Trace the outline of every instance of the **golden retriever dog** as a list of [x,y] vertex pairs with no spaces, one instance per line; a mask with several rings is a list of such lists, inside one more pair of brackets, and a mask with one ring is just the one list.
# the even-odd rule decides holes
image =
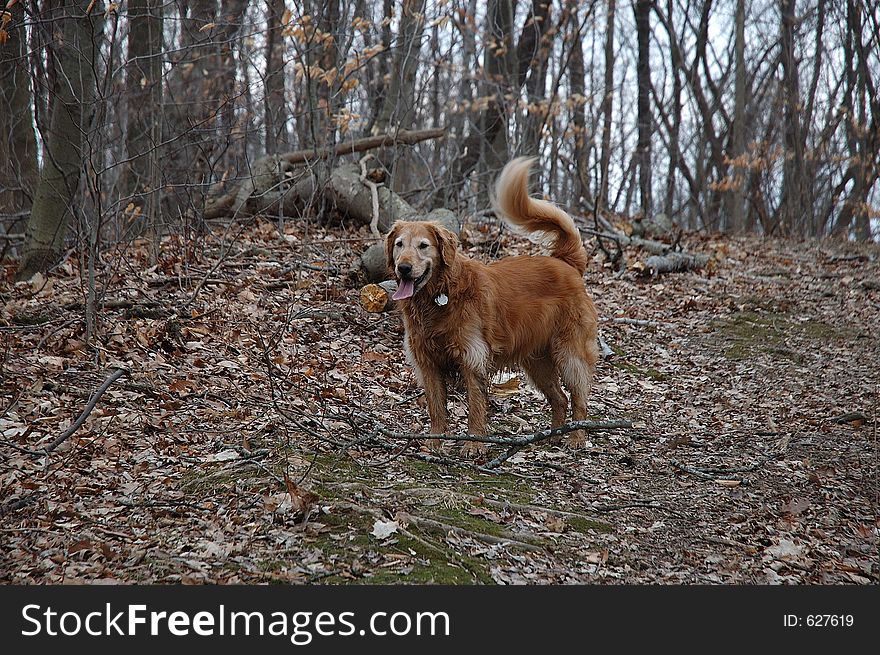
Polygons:
[[[468,409],[468,435],[486,435],[489,380],[495,371],[519,366],[550,403],[553,427],[565,423],[569,403],[561,385],[570,392],[574,420],[584,420],[598,355],[596,310],[582,279],[587,266],[587,254],[572,218],[552,203],[529,197],[527,186],[532,159],[518,158],[508,163],[497,180],[495,207],[511,226],[525,232],[541,232],[553,239],[551,256],[510,256],[487,265],[469,258],[459,251],[456,234],[432,222],[396,222],[387,236],[385,246],[388,266],[399,283],[393,298],[401,309],[405,333],[405,352],[425,392],[432,435],[447,433],[447,381],[458,373],[466,386]],[[479,455],[486,445],[471,441],[463,444],[464,455]],[[574,448],[586,441],[582,430],[570,434],[566,442]]]

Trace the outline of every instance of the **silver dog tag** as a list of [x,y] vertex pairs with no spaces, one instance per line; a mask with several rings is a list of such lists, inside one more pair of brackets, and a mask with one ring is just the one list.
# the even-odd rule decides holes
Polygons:
[[442,293],[435,298],[435,303],[439,306],[445,306],[448,302],[448,297],[444,294]]

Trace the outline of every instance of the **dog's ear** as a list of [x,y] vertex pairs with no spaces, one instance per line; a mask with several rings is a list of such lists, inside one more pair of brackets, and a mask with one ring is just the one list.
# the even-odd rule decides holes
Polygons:
[[451,231],[439,225],[433,225],[432,230],[440,252],[441,259],[445,265],[449,266],[454,262],[458,248],[459,241],[457,235]]
[[389,271],[393,274],[394,270],[394,256],[393,251],[395,242],[402,226],[401,220],[394,223],[385,240],[385,250],[386,264]]

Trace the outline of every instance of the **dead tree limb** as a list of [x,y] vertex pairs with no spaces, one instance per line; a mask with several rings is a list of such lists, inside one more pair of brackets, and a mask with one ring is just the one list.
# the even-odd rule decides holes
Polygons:
[[[209,220],[235,214],[245,209],[252,213],[277,210],[288,213],[306,203],[313,194],[323,186],[313,170],[308,167],[294,169],[301,164],[313,164],[320,161],[373,149],[398,145],[413,145],[422,141],[439,138],[445,136],[445,128],[406,131],[369,137],[341,143],[329,148],[300,150],[265,157],[254,163],[250,176],[236,184],[226,192],[209,198],[203,212],[203,218]],[[359,167],[354,165],[357,182],[362,186]],[[373,203],[369,202],[368,225],[372,216]],[[397,195],[385,188],[386,194]]]
[[644,263],[644,274],[655,276],[667,273],[684,271],[704,268],[710,259],[707,255],[699,254],[693,255],[681,252],[669,252],[664,255],[653,255],[647,258]]
[[540,442],[578,430],[597,431],[632,428],[632,422],[625,420],[615,420],[606,422],[582,420],[570,422],[554,428],[550,428],[527,435],[514,437],[494,435],[487,435],[423,434],[394,432],[380,423],[376,422],[377,431],[387,438],[412,440],[439,439],[451,441],[473,441],[483,443],[521,447]]
[[112,384],[126,373],[125,369],[115,368],[112,372],[105,380],[101,386],[94,393],[81,414],[67,430],[48,445],[45,449],[32,451],[32,454],[39,456],[51,453],[75,433],[88,417],[103,394]]
[[451,441],[472,441],[491,444],[515,446],[524,446],[540,442],[578,430],[595,431],[601,431],[617,429],[630,429],[634,426],[631,421],[619,419],[604,422],[587,420],[572,421],[556,427],[549,428],[526,435],[518,436],[484,435],[428,434],[417,433],[395,432],[370,416],[360,412],[356,412],[357,416],[375,426],[375,432],[392,439],[418,440],[433,439],[439,439]]
[[387,134],[368,137],[338,144],[332,148],[320,149],[308,149],[279,154],[281,159],[291,164],[296,164],[361,152],[368,150],[397,145],[413,145],[422,141],[440,138],[446,134],[445,128],[411,131],[400,131],[395,134]]

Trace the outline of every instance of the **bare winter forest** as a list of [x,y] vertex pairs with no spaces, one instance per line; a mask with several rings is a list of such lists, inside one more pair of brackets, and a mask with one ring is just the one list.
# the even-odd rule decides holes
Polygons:
[[[302,0],[130,0],[0,0],[0,581],[8,583],[112,582],[877,584],[880,580],[877,414],[880,388],[880,8],[865,0]],[[581,450],[550,442],[545,399],[515,370],[492,380],[489,455],[465,459],[450,438],[441,452],[424,445],[428,424],[423,393],[404,359],[400,321],[389,296],[382,238],[396,219],[434,218],[458,234],[462,251],[484,262],[542,248],[505,228],[492,209],[491,187],[504,164],[520,154],[537,157],[532,193],[553,200],[574,217],[591,260],[584,281],[599,310],[602,357],[589,409],[594,426]],[[462,394],[452,390],[449,407],[460,439],[467,411]]]

